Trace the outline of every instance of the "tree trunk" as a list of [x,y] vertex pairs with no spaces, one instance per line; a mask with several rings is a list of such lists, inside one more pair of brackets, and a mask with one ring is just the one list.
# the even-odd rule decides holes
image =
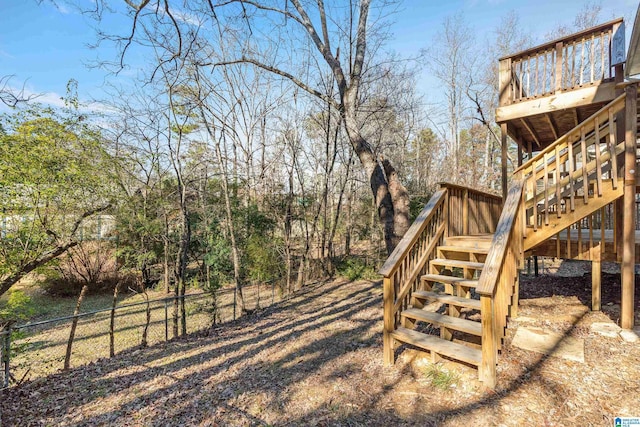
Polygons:
[[115,353],[115,314],[120,283],[117,283],[114,289],[112,304],[110,315],[110,357],[114,357]]
[[72,346],[78,321],[78,317],[80,310],[81,305],[88,290],[88,286],[84,285],[80,293],[74,312],[74,316],[71,327],[70,334],[68,341],[64,363],[64,370],[68,370],[70,366],[70,361],[72,349]]
[[343,111],[343,118],[347,134],[353,148],[367,174],[378,213],[379,218],[383,226],[385,244],[388,255],[392,252],[410,226],[409,215],[409,195],[405,188],[400,181],[394,168],[388,160],[379,161],[376,157],[371,146],[364,138],[359,131],[354,109],[355,101],[355,94],[346,93]]
[[145,312],[146,316],[145,323],[142,334],[141,347],[147,347],[148,343],[148,330],[151,318],[150,304],[146,286],[142,285],[144,286],[143,290],[143,294],[146,304],[146,308]]

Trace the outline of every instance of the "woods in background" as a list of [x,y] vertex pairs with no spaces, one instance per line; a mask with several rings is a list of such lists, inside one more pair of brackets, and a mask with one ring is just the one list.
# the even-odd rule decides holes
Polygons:
[[[224,284],[234,285],[239,312],[250,310],[243,300],[243,285],[254,282],[277,283],[283,292],[294,292],[310,279],[332,276],[337,269],[372,270],[391,251],[442,180],[500,193],[500,135],[493,116],[498,99],[497,58],[532,45],[532,38],[521,31],[516,14],[507,15],[496,29],[472,29],[462,14],[447,18],[431,47],[411,61],[385,50],[387,22],[395,4],[365,0],[346,2],[258,2],[242,0],[229,2],[194,1],[180,8],[165,2],[127,2],[132,30],[124,35],[101,34],[103,41],[116,41],[122,50],[113,65],[117,71],[126,65],[127,55],[145,53],[149,67],[132,86],[116,90],[101,114],[86,112],[70,92],[68,108],[63,112],[27,105],[3,117],[0,127],[2,229],[0,261],[0,294],[7,292],[22,276],[59,258],[77,266],[82,256],[93,259],[109,250],[118,267],[134,275],[141,290],[158,285],[168,293],[182,296],[190,285],[214,291]],[[108,214],[114,224],[103,247],[88,246],[82,231],[97,214]],[[418,70],[426,66],[442,84],[442,94],[418,95]],[[600,9],[591,3],[578,13],[573,26],[558,28],[558,35],[596,23]],[[96,17],[109,12],[106,3],[97,2]],[[177,316],[183,307],[174,307],[174,335],[179,334]]]

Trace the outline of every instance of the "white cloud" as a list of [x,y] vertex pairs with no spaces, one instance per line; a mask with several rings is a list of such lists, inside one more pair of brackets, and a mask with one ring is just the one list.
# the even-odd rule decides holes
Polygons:
[[36,93],[25,90],[25,93],[34,97],[33,100],[40,103],[45,104],[56,107],[64,107],[65,105],[61,95],[57,93],[53,92]]

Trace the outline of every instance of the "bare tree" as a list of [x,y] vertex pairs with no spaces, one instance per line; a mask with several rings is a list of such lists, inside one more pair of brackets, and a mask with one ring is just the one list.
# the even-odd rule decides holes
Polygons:
[[24,85],[20,88],[13,87],[10,83],[11,79],[15,76],[11,75],[0,76],[0,102],[10,107],[16,107],[18,104],[30,101],[37,96],[32,94],[27,94],[25,91]]
[[[181,10],[170,6],[168,0],[153,3],[144,0],[139,3],[127,1],[133,16],[131,31],[125,36],[111,39],[122,44],[121,66],[128,48],[140,36],[164,52],[158,56],[158,69],[184,55],[190,40],[184,26],[203,28],[206,21],[211,24],[208,28],[224,29],[226,39],[236,42],[236,49],[227,51],[222,61],[203,61],[197,65],[201,67],[227,66],[240,63],[250,64],[288,80],[309,94],[331,104],[341,114],[343,125],[351,145],[366,173],[384,231],[387,252],[391,252],[409,227],[409,196],[390,160],[380,158],[362,131],[362,89],[371,83],[369,79],[378,65],[374,60],[373,51],[379,44],[369,42],[376,37],[374,30],[383,28],[384,19],[392,3],[384,0],[375,10],[374,20],[370,20],[372,13],[371,0],[351,0],[345,10],[340,3],[325,4],[323,0],[311,3],[294,0],[285,2],[244,0],[191,2]],[[330,72],[336,88],[334,96],[316,87],[315,83],[321,73],[312,70],[320,68]],[[285,66],[283,59],[294,57],[302,66],[297,69]],[[289,52],[284,52],[280,45],[287,40],[295,41]],[[263,41],[268,33],[275,34],[268,44]]]
[[472,54],[473,42],[473,35],[461,12],[445,19],[442,25],[442,31],[438,33],[434,46],[430,53],[431,67],[434,74],[443,84],[446,98],[446,112],[447,130],[445,138],[454,173],[453,180],[457,180],[461,171],[459,158],[461,154],[460,132],[462,127],[462,123],[468,115],[468,105],[466,93],[470,83],[470,77],[474,63],[474,58]]

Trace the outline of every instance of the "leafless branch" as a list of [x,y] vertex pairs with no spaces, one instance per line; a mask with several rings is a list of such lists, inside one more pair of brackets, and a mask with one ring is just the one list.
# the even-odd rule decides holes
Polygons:
[[10,80],[15,76],[11,75],[6,75],[0,77],[0,102],[1,102],[10,107],[16,107],[19,103],[27,102],[37,97],[37,95],[26,95],[24,85],[19,89],[12,88],[9,84]]
[[220,62],[209,64],[198,64],[201,65],[225,66],[237,64],[251,64],[257,67],[286,78],[299,87],[310,94],[332,105],[338,109],[340,105],[336,100],[304,83],[300,79],[285,71],[275,67],[268,65],[256,60],[257,59],[243,57],[243,58],[237,60]]

